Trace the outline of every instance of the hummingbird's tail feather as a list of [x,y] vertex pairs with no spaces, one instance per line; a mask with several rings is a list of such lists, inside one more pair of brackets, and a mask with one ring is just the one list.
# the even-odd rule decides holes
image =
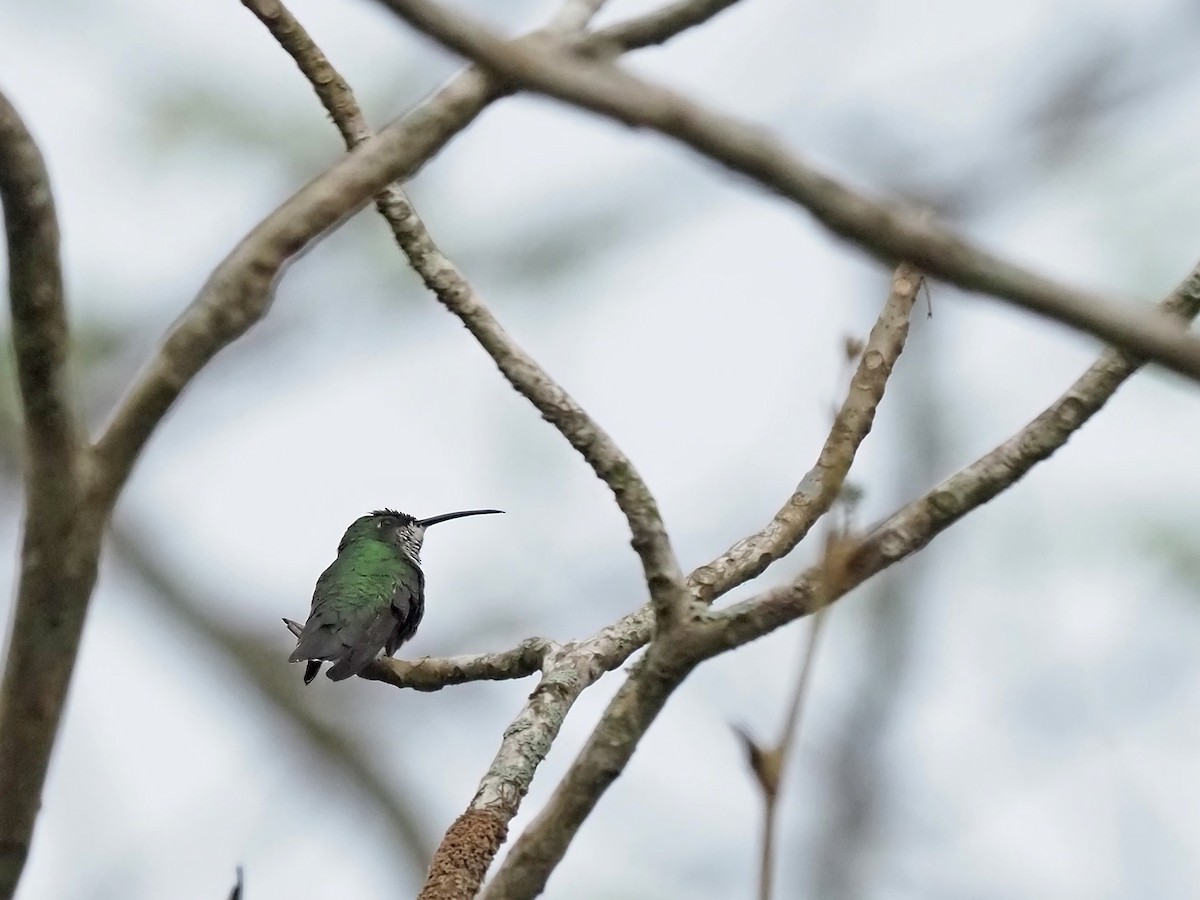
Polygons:
[[331,680],[340,681],[359,674],[366,666],[380,654],[397,626],[396,609],[390,605],[375,614],[371,620],[362,624],[352,637],[344,633],[341,637],[343,644],[342,652],[338,654],[330,654],[327,658],[334,663],[327,674]]
[[303,679],[304,684],[310,684],[317,676],[323,663],[323,660],[308,660]]

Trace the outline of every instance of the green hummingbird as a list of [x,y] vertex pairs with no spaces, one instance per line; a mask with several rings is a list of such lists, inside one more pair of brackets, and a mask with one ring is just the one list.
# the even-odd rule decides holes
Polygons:
[[358,674],[384,650],[390,656],[416,633],[424,612],[424,578],[419,557],[426,527],[456,518],[503,512],[493,509],[458,511],[423,519],[385,508],[359,518],[350,525],[339,544],[336,558],[317,580],[308,619],[303,626],[286,618],[284,622],[299,641],[288,661],[307,661],[303,682],[311,683],[326,660],[334,663],[326,675],[336,682]]

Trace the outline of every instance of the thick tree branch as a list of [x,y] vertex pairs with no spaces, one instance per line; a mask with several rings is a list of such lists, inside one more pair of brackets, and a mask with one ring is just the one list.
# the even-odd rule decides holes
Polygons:
[[1196,380],[1200,380],[1200,341],[1180,329],[1177,322],[1058,284],[989,253],[934,222],[925,212],[902,203],[875,200],[838,182],[803,162],[764,130],[712,112],[679,95],[608,64],[581,60],[557,47],[528,41],[508,42],[462,14],[448,12],[427,0],[380,0],[417,29],[506,79],[511,85],[538,92],[593,111],[631,126],[651,128],[806,208],[829,229],[886,262],[906,259],[925,272],[967,289],[999,297],[1035,313],[1073,326]]
[[690,623],[675,632],[679,639],[654,640],[610,702],[600,722],[541,812],[515,843],[484,892],[484,900],[510,900],[537,896],[600,796],[623,771],[639,742],[674,690],[699,662],[683,648],[691,642],[694,627]]
[[81,429],[74,410],[66,372],[69,339],[60,260],[58,227],[48,175],[36,144],[8,99],[0,94],[0,194],[6,227],[12,331],[24,427],[25,506],[20,574],[0,696],[0,898],[10,898],[22,873],[38,809],[49,756],[61,716],[82,628],[87,599],[95,579],[98,540],[79,519],[82,511],[84,462]]
[[[603,793],[630,760],[638,742],[677,685],[700,661],[752,641],[798,618],[820,610],[887,567],[922,548],[953,523],[1017,482],[1032,468],[1062,446],[1143,363],[1127,352],[1110,348],[1062,397],[1005,443],[905,507],[863,537],[842,536],[826,552],[821,563],[787,584],[710,614],[670,647],[654,643],[612,701],[548,804],[513,847],[485,894],[486,900],[520,900],[538,895],[582,824]],[[1159,307],[1160,313],[1188,321],[1200,313],[1200,270],[1198,266]]]
[[417,900],[468,900],[476,895],[493,858],[506,838],[508,824],[516,814],[537,769],[549,751],[569,710],[582,692],[605,671],[595,659],[590,663],[570,653],[570,647],[548,655],[543,662],[543,677],[515,719],[506,730],[500,746],[467,809],[450,827],[434,855],[428,877]]

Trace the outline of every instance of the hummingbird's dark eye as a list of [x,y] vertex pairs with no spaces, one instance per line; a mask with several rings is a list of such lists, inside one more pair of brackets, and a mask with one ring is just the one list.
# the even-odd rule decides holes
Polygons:
[[397,523],[395,519],[391,517],[385,517],[379,521],[378,527],[381,529],[388,528],[394,528]]

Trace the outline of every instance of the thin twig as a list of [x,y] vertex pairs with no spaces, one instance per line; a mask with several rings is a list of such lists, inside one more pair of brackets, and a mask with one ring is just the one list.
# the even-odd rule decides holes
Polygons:
[[113,504],[148,439],[189,382],[210,359],[259,320],[269,309],[274,284],[287,263],[363,206],[388,183],[411,175],[498,94],[489,78],[468,74],[451,82],[403,118],[379,132],[374,139],[359,146],[271,213],[226,257],[169,332],[164,341],[122,402],[97,443],[97,488],[108,507]]
[[568,36],[581,33],[605,4],[608,0],[566,0],[547,29]]
[[980,249],[909,204],[871,199],[809,166],[763,129],[709,111],[680,95],[605,63],[583,60],[557,47],[529,41],[509,42],[469,17],[447,11],[428,0],[379,0],[420,31],[506,79],[509,84],[550,96],[633,126],[653,129],[804,207],[828,228],[884,261],[907,260],[925,272],[970,290],[1001,298],[1030,311],[1092,334],[1108,343],[1133,352],[1195,380],[1200,380],[1200,340],[1184,332],[1173,320],[1059,284]]
[[511,650],[492,653],[444,658],[424,658],[413,661],[385,658],[375,661],[362,673],[362,677],[400,687],[425,692],[437,691],[449,686],[484,680],[493,681],[525,678],[540,671],[547,656],[558,653],[560,649],[557,644],[542,638],[533,637],[525,640]]

